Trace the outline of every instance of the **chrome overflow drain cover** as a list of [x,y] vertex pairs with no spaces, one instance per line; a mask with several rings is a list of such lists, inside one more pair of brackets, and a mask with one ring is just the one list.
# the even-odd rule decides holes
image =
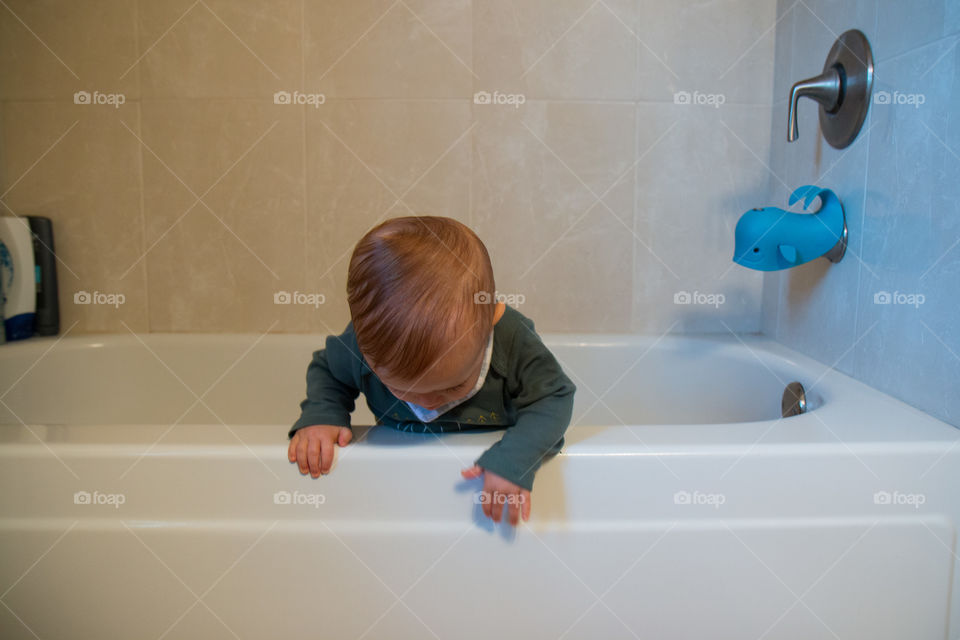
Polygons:
[[801,383],[795,381],[788,384],[783,393],[781,404],[781,413],[784,418],[805,413],[807,409],[805,390]]

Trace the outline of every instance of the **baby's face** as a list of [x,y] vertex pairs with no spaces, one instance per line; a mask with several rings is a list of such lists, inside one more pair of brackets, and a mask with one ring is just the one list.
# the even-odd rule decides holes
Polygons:
[[385,375],[372,366],[374,372],[393,395],[400,399],[431,410],[462,397],[471,391],[476,383],[482,367],[486,341],[479,347],[473,341],[465,337],[449,347],[439,361],[411,380],[404,380]]

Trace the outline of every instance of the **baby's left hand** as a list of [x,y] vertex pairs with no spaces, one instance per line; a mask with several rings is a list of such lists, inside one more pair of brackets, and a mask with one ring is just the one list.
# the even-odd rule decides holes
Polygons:
[[482,467],[475,465],[460,472],[463,477],[469,479],[484,475],[484,484],[482,496],[483,511],[486,516],[491,518],[496,522],[500,522],[503,506],[507,505],[508,521],[512,526],[518,525],[521,512],[524,521],[528,521],[531,509],[531,492]]

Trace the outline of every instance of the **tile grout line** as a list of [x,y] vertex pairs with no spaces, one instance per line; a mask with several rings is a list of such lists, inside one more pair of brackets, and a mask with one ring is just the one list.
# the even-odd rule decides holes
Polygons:
[[[859,332],[859,323],[864,274],[862,257],[865,232],[867,201],[867,191],[869,183],[870,153],[873,123],[875,114],[873,109],[869,109],[868,114],[866,136],[866,143],[864,167],[863,194],[861,205],[861,216],[859,234],[859,245],[857,253],[861,258],[857,264],[857,284],[854,305],[853,335],[857,336]],[[857,346],[852,354],[853,362],[849,369],[849,374],[859,380],[864,381],[859,368],[861,346]],[[879,16],[880,10],[878,5],[874,5],[874,34],[876,34],[879,27]]]
[[[783,316],[782,312],[784,304],[783,292],[786,275],[785,273],[778,274],[776,316],[774,331],[774,340],[783,344],[781,328],[781,320]],[[796,35],[797,14],[794,10],[796,5],[792,5],[789,11],[794,12],[790,20],[790,33],[789,52],[788,57],[790,78],[794,78],[794,71]],[[788,177],[790,174],[790,167],[788,162],[787,171]]]
[[[634,151],[633,184],[631,209],[632,213],[631,225],[635,235],[639,233],[637,226],[638,214],[639,188],[640,183],[639,174],[640,169],[637,163],[640,143],[639,141],[640,133],[639,113],[640,109],[639,105],[634,105],[633,111],[634,131]],[[631,269],[630,276],[631,304],[628,319],[628,330],[632,332],[636,328],[638,321],[636,309],[638,297],[637,288],[638,284],[637,275],[637,243],[635,239],[631,239]]]
[[[147,244],[147,226],[145,212],[145,175],[144,170],[143,145],[138,144],[137,154],[139,186],[139,198],[141,237],[141,253],[145,253]],[[150,310],[150,299],[149,268],[145,258],[143,269],[144,306],[146,333],[152,333],[153,329]],[[137,67],[136,74],[136,82],[138,99],[136,104],[138,129],[141,136],[144,135],[143,87],[141,70]],[[137,0],[133,5],[134,17],[134,32],[135,54],[140,60],[142,44],[140,36],[141,0]]]
[[[302,229],[303,237],[302,272],[304,290],[312,290],[310,287],[308,267],[309,237],[309,210],[307,180],[307,160],[308,156],[307,149],[307,128],[306,121],[307,105],[303,104],[301,108],[300,128],[301,132],[301,191],[303,219]],[[301,91],[305,91],[306,59],[305,51],[306,47],[305,0],[300,0],[300,49],[301,53],[300,60],[301,65],[300,78]],[[307,326],[308,332],[311,327]]]
[[[475,177],[475,166],[474,159],[477,152],[477,135],[476,131],[471,131],[470,139],[468,165],[468,180],[467,189],[468,193],[467,224],[471,229],[475,229],[475,207],[473,185]],[[471,1],[470,30],[470,42],[471,46],[470,57],[470,70],[476,70],[476,54],[477,44],[476,40],[475,7]],[[476,122],[476,114],[474,100],[471,98],[468,104],[471,125]],[[477,87],[477,78],[471,78],[471,94],[475,94]]]
[[[781,322],[784,315],[783,310],[785,306],[784,293],[784,283],[787,278],[787,273],[779,273],[778,278],[777,309],[775,325],[775,341],[788,346],[784,340],[781,326]],[[796,77],[794,68],[796,59],[795,55],[796,49],[796,37],[797,14],[794,10],[795,4],[789,11],[794,12],[791,18],[790,30],[789,57],[789,68],[790,78]],[[790,176],[791,172],[791,168],[788,160],[787,175]]]
[[[640,85],[639,74],[641,66],[641,48],[634,37],[631,42],[634,47],[633,90],[633,119],[634,131],[633,158],[634,166],[632,171],[633,183],[631,210],[632,214],[631,225],[635,236],[641,231],[637,228],[638,212],[638,205],[640,194],[640,169],[637,165],[637,159],[640,153]],[[637,276],[637,239],[631,238],[631,269],[629,278],[630,282],[631,302],[627,320],[627,329],[630,333],[635,331],[639,320],[637,312],[639,295],[637,289],[639,282]],[[633,27],[634,33],[638,30],[641,10],[639,1],[633,4],[635,10]]]

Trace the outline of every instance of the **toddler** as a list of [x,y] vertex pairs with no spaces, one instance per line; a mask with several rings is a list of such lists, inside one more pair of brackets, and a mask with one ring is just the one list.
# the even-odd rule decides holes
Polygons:
[[447,217],[423,216],[390,219],[370,230],[355,247],[348,269],[347,292],[351,321],[341,335],[326,337],[325,348],[315,352],[307,370],[307,397],[301,404],[301,415],[290,431],[289,459],[315,478],[330,471],[336,445],[345,446],[353,439],[350,418],[358,394],[362,391],[378,424],[412,432],[439,433],[480,428],[506,428],[502,438],[460,473],[465,478],[483,477],[483,513],[498,523],[506,507],[506,519],[514,526],[530,518],[532,481],[544,459],[560,451],[571,416],[575,387],[534,330],[534,323],[516,310],[496,300],[492,266],[485,245],[467,226]]

